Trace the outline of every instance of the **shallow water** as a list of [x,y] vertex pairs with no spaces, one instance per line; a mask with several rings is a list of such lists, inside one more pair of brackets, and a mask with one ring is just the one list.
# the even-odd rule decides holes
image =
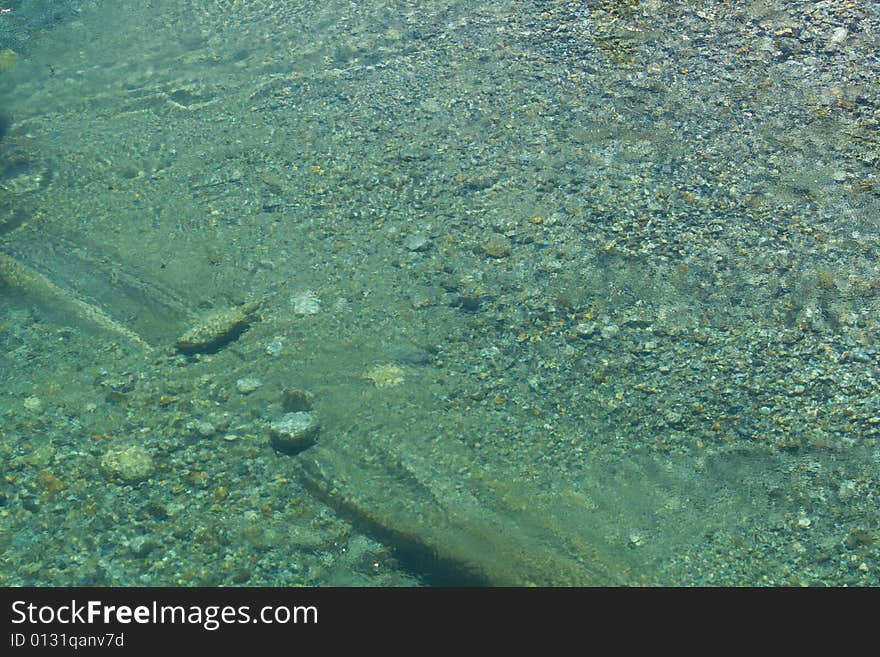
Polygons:
[[[0,16],[18,61],[0,76],[1,109],[13,118],[0,146],[0,249],[3,253],[0,339],[3,483],[0,489],[0,583],[40,585],[790,584],[863,585],[878,581],[877,310],[875,138],[869,118],[870,31],[790,33],[795,9],[713,7],[694,13],[654,3],[585,3],[567,8],[540,2],[289,2],[278,0],[159,0],[146,3],[84,2],[52,19],[25,19],[27,2]],[[317,444],[293,455],[273,449],[271,424],[291,411],[309,411],[322,425]],[[196,355],[174,348],[180,334],[238,306],[248,326]],[[850,71],[845,82],[819,71]]]

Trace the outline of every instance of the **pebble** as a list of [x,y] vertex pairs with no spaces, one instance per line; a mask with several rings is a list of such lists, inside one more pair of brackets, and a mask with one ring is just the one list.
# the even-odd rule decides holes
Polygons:
[[600,334],[603,339],[608,339],[612,338],[616,336],[620,333],[620,329],[617,325],[613,324],[607,324],[600,329]]
[[212,312],[202,317],[182,335],[178,338],[175,344],[177,350],[184,354],[213,353],[219,350],[229,343],[237,339],[248,327],[250,323],[250,318],[246,310],[240,307],[233,307]]
[[29,411],[36,412],[41,410],[42,406],[41,400],[37,397],[33,396],[30,396],[24,399],[23,404],[24,408]]
[[391,387],[399,385],[404,382],[405,378],[403,369],[395,364],[389,363],[390,364],[379,365],[364,373],[363,378],[371,381],[376,387],[381,388]]
[[268,355],[273,357],[277,357],[281,355],[283,351],[284,345],[284,337],[277,337],[265,347],[264,352]]
[[269,424],[272,445],[278,451],[289,454],[295,454],[315,444],[320,428],[318,421],[312,413],[302,411],[287,413],[279,419]]
[[482,240],[481,247],[482,251],[486,254],[494,258],[502,258],[508,256],[511,252],[512,247],[509,239],[501,234],[495,233],[491,233]]
[[845,480],[840,482],[838,489],[838,495],[842,500],[851,499],[857,495],[857,482],[854,480]]
[[127,482],[132,483],[144,480],[150,476],[154,469],[154,465],[152,457],[147,449],[140,445],[133,445],[128,447],[111,449],[106,452],[101,460],[101,466],[109,474],[120,478]]
[[159,547],[158,543],[152,539],[146,536],[137,536],[129,542],[128,547],[133,556],[140,559],[147,557],[148,555]]
[[51,444],[44,443],[39,445],[28,455],[24,459],[26,463],[36,467],[45,467],[55,458],[56,450]]
[[261,387],[262,383],[259,379],[252,377],[245,377],[243,378],[239,378],[236,382],[236,389],[242,394],[249,394],[255,391]]
[[216,427],[210,422],[202,420],[196,420],[187,424],[187,428],[194,433],[201,437],[209,437],[216,433]]
[[671,409],[667,409],[662,412],[663,418],[667,425],[674,426],[681,425],[684,419],[684,415],[681,412]]
[[834,45],[838,45],[844,42],[848,35],[848,30],[844,27],[840,26],[835,29],[832,33],[829,40],[830,44]]
[[67,488],[67,484],[62,480],[50,472],[41,472],[36,479],[36,483],[43,493],[50,497],[55,495]]
[[312,290],[307,290],[291,299],[291,303],[293,307],[293,312],[298,315],[315,315],[319,313],[321,309],[321,303],[319,298]]
[[283,391],[281,402],[285,413],[290,413],[306,411],[311,411],[314,400],[314,395],[307,391],[295,388],[288,388]]
[[403,242],[404,247],[410,251],[416,252],[419,251],[424,251],[428,249],[430,245],[430,240],[428,236],[423,233],[415,233],[406,237]]
[[599,328],[595,322],[582,322],[577,324],[575,328],[575,332],[578,336],[585,337],[591,336],[597,332]]

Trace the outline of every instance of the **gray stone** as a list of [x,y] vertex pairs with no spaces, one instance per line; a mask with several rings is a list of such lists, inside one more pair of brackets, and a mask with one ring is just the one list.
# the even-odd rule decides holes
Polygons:
[[406,237],[403,242],[405,248],[411,251],[423,251],[428,249],[430,245],[430,238],[423,233],[415,233]]
[[295,454],[315,444],[320,430],[320,425],[312,413],[303,411],[287,413],[279,419],[269,424],[272,444],[275,449],[281,452],[289,454]]
[[282,405],[284,413],[291,413],[307,411],[311,411],[314,400],[314,395],[307,391],[294,388],[288,388],[283,391],[282,398]]
[[102,468],[110,475],[120,478],[127,482],[132,483],[147,479],[153,473],[154,467],[152,458],[148,450],[140,445],[134,445],[123,448],[109,449],[102,458],[101,463]]
[[237,380],[236,383],[236,387],[239,392],[243,394],[249,394],[255,391],[262,386],[262,382],[258,379],[251,377],[245,377]]
[[193,434],[204,438],[209,437],[216,433],[216,427],[210,422],[202,420],[196,420],[188,423],[187,427]]

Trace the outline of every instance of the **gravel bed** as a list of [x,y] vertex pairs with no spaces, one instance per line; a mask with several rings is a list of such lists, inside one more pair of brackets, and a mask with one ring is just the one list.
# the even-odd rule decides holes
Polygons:
[[[45,77],[4,82],[15,120],[3,142],[0,182],[8,193],[0,220],[0,245],[27,259],[27,235],[61,235],[142,277],[181,291],[195,318],[231,307],[248,308],[248,321],[206,353],[182,353],[173,346],[187,325],[151,328],[152,353],[57,317],[37,300],[7,294],[0,333],[3,476],[0,491],[0,585],[408,585],[431,581],[382,542],[310,495],[297,476],[296,454],[273,450],[270,429],[289,413],[314,413],[323,441],[381,432],[437,437],[473,451],[472,473],[506,473],[541,490],[542,499],[589,506],[595,534],[639,564],[645,582],[680,585],[876,585],[880,579],[880,274],[879,11],[876,4],[802,1],[737,3],[591,2],[371,2],[358,5],[187,0],[136,15],[110,11],[108,24],[142,20],[137,39],[104,53],[88,47]],[[63,44],[94,27],[88,13],[54,28]],[[17,65],[42,70],[45,57],[33,42]],[[108,309],[115,293],[75,289]],[[173,48],[167,38],[184,19],[193,29]],[[60,260],[47,268],[49,277],[75,279]]]

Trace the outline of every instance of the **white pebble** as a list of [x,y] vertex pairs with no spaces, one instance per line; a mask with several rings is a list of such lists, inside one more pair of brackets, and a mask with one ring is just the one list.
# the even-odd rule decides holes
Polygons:
[[253,392],[262,386],[262,382],[258,379],[251,377],[245,377],[237,380],[236,383],[236,387],[239,392],[243,394],[248,394]]
[[312,290],[307,290],[301,294],[292,298],[291,302],[293,307],[293,312],[298,315],[314,315],[321,311],[321,303],[319,298]]
[[41,400],[37,397],[33,396],[28,396],[30,397],[25,398],[23,404],[24,408],[30,411],[34,411],[35,412],[41,410],[42,406]]

